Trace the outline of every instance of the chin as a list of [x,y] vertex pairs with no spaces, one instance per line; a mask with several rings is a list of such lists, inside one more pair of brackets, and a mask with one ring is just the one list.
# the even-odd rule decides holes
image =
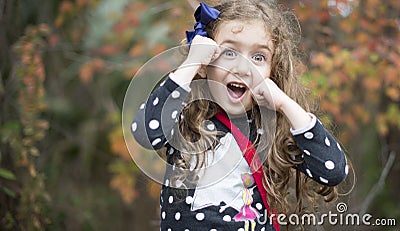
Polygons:
[[225,112],[229,115],[238,116],[243,115],[247,113],[247,111],[251,109],[251,105],[250,107],[244,107],[238,106],[234,107],[230,106],[224,106],[226,107],[222,107]]

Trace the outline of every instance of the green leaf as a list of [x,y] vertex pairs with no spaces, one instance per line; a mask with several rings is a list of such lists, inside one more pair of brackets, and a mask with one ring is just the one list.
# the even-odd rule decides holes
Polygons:
[[15,198],[16,194],[14,191],[7,187],[5,186],[1,186],[0,184],[0,187],[2,190],[3,191],[8,195],[11,197]]
[[2,168],[0,168],[0,177],[4,178],[5,179],[12,180],[16,180],[16,178],[14,174],[10,171],[6,169]]

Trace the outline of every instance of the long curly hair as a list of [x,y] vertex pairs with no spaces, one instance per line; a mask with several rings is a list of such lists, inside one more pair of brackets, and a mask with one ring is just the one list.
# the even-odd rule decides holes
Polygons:
[[[258,134],[256,140],[258,153],[266,156],[263,166],[264,170],[264,186],[267,192],[269,206],[277,212],[287,214],[291,211],[302,213],[305,204],[312,202],[321,195],[325,201],[331,201],[338,197],[338,188],[318,184],[313,181],[293,168],[299,161],[293,160],[290,156],[301,155],[301,150],[297,147],[290,130],[290,123],[283,114],[279,112],[271,119],[261,118],[262,113],[272,113],[255,105],[252,109],[252,114],[255,120],[256,129],[261,128],[268,131],[262,135]],[[215,6],[221,13],[216,20],[207,25],[206,29],[210,38],[215,38],[220,25],[232,20],[250,21],[261,20],[265,23],[265,29],[272,35],[274,49],[271,66],[271,79],[291,98],[307,111],[314,112],[316,108],[314,102],[310,98],[310,91],[302,85],[299,79],[302,67],[301,58],[297,46],[300,40],[300,28],[297,18],[293,13],[278,6],[273,1],[251,0],[224,0]],[[212,118],[219,111],[219,106],[212,102],[206,81],[193,81],[191,85],[192,90],[189,96],[189,103],[182,109],[182,117],[179,121],[180,132],[185,142],[176,142],[181,144],[182,155],[174,157],[173,161],[178,168],[189,169],[195,157],[197,162],[195,168],[204,165],[206,151],[213,151],[218,144],[217,133],[205,129],[204,122]],[[295,181],[294,194],[292,198],[289,185],[291,181]],[[202,153],[204,157],[200,158],[192,153]],[[202,80],[197,75],[194,80]],[[293,197],[296,203],[289,202]],[[182,179],[179,173],[176,177]]]

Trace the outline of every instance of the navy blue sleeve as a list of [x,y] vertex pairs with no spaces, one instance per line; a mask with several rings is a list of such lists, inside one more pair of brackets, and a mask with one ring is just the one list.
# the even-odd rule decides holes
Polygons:
[[184,101],[189,93],[169,78],[168,76],[165,81],[150,95],[146,102],[140,106],[139,110],[136,114],[131,126],[131,130],[136,141],[145,148],[150,149],[159,149],[165,146],[168,142],[168,141],[172,136],[182,108],[183,108]]
[[320,121],[314,118],[314,123],[312,127],[299,133],[294,133],[294,138],[297,145],[303,152],[302,156],[304,161],[301,164],[297,165],[297,168],[311,178],[321,184],[330,186],[334,186],[342,182],[346,177],[348,173],[348,167],[345,155],[340,145],[330,133],[325,129]]

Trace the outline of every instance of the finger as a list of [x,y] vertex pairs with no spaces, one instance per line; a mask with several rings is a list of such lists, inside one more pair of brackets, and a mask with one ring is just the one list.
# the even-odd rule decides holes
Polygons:
[[212,55],[211,62],[212,62],[218,59],[220,56],[222,52],[220,47],[217,45],[216,45],[213,56]]

